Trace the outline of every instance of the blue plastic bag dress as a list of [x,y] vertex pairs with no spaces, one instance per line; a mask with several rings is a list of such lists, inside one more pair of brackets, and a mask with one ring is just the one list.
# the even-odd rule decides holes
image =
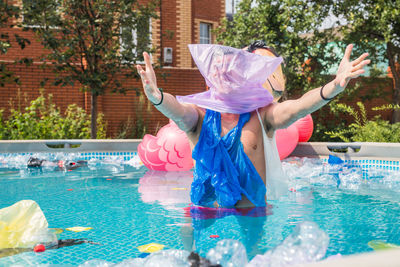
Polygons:
[[220,206],[227,207],[233,207],[238,201],[242,199],[242,194],[246,196],[255,206],[266,206],[265,202],[266,188],[264,183],[249,158],[244,152],[240,139],[243,125],[250,119],[250,113],[241,114],[237,125],[223,137],[220,136],[221,130],[221,113],[207,109],[203,123],[199,140],[193,151],[192,156],[196,161],[194,176],[194,180],[191,187],[191,200],[194,204],[204,206],[212,206],[216,200]]

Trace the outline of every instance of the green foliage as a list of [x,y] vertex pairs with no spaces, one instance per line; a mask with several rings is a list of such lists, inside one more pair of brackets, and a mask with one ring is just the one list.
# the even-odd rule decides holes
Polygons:
[[[156,18],[155,9],[156,5],[153,1],[146,5],[139,4],[137,0],[130,0],[112,1],[106,0],[90,1],[72,0],[62,1],[45,0],[41,1],[27,1],[23,8],[25,28],[35,31],[45,48],[49,49],[51,53],[46,53],[42,56],[42,60],[50,60],[54,63],[55,71],[58,75],[55,83],[59,85],[68,85],[78,81],[82,86],[82,90],[102,95],[107,90],[118,92],[135,89],[127,87],[127,83],[123,83],[125,77],[119,74],[126,73],[129,78],[132,74],[137,75],[134,67],[136,62],[143,60],[142,51],[150,47],[149,23],[151,18]],[[133,31],[138,41],[134,42]]]
[[324,6],[325,9],[329,9],[335,16],[343,18],[341,23],[338,21],[339,28],[338,29],[340,34],[336,37],[346,43],[357,43],[355,49],[361,52],[368,51],[370,55],[369,56],[375,64],[379,62],[384,62],[389,60],[386,46],[390,43],[396,50],[395,54],[399,55],[400,43],[400,2],[397,0],[376,0],[372,2],[370,0],[350,1],[342,1],[336,0],[331,1],[329,5]]
[[[218,41],[224,44],[240,48],[246,46],[254,40],[259,39],[263,40],[275,48],[285,61],[283,69],[287,83],[287,96],[298,96],[312,88],[318,87],[333,78],[326,75],[334,72],[342,57],[347,44],[351,43],[355,44],[352,54],[352,59],[368,51],[373,64],[369,71],[370,78],[363,77],[364,83],[375,82],[376,77],[383,75],[382,71],[377,67],[388,64],[393,65],[400,57],[400,0],[380,0],[372,2],[368,0],[354,1],[300,1],[284,0],[280,1],[266,0],[244,0],[239,3],[236,13],[231,21],[224,19],[216,32]],[[324,133],[340,128],[345,128],[348,124],[342,115],[340,108],[335,108],[338,98],[326,107],[319,111],[317,116],[313,116],[315,125],[312,141],[335,141],[342,140],[339,136],[329,137]],[[386,83],[381,82],[365,93],[361,94],[362,85],[359,81],[349,84],[347,90],[340,95],[340,101],[353,101],[357,98],[363,101],[369,100],[379,97],[388,97],[387,93],[382,90]],[[400,82],[395,83],[395,97],[393,104],[399,104],[400,98]],[[322,29],[323,23],[327,17],[331,17],[332,23],[329,28]],[[328,113],[333,113],[334,119],[327,122],[326,117]],[[330,14],[342,19],[334,20]],[[399,74],[395,70],[394,75]]]
[[[336,37],[344,43],[356,43],[355,52],[368,52],[370,60],[376,65],[386,65],[388,62],[393,76],[393,105],[400,104],[400,69],[394,66],[399,63],[400,55],[400,0],[378,0],[372,1],[368,0],[352,1],[347,0],[343,1],[335,0],[325,7],[325,9],[330,9],[333,14],[347,22],[346,24],[342,25],[338,29],[339,34]],[[393,113],[392,122],[400,122],[400,110],[396,109]]]
[[[157,0],[151,1],[145,4],[137,0],[101,0],[93,1],[71,0],[61,1],[44,0],[40,1],[28,1],[23,5],[24,23],[26,28],[34,31],[45,48],[49,50],[40,59],[53,62],[51,66],[57,76],[53,84],[64,86],[79,82],[82,91],[86,91],[92,94],[92,106],[97,107],[97,96],[102,95],[107,91],[124,93],[128,90],[140,90],[126,81],[132,77],[139,78],[134,65],[143,60],[142,51],[150,50],[150,19],[157,18],[156,12]],[[95,107],[92,111],[92,137],[96,136],[95,122],[97,117],[97,111]]]
[[2,109],[0,109],[0,140],[5,138],[2,137],[4,136],[6,131],[5,130],[4,124],[3,115],[4,110]]
[[[329,46],[326,33],[321,33],[315,30],[321,23],[326,16],[326,12],[322,12],[321,4],[313,1],[299,1],[285,0],[281,1],[265,0],[244,0],[239,3],[237,11],[232,20],[224,19],[220,27],[216,30],[217,40],[226,45],[240,48],[248,45],[253,41],[258,39],[263,40],[272,47],[284,58],[285,64],[283,69],[287,82],[287,92],[297,94],[307,91],[312,88],[325,82],[326,78],[320,74],[326,72],[330,68],[331,64],[326,64],[336,59],[334,54],[331,58],[332,53],[328,53]],[[312,59],[308,68],[304,64],[307,59]],[[318,71],[314,71],[317,67]]]
[[391,124],[387,121],[382,119],[377,115],[373,120],[367,120],[367,113],[365,107],[361,102],[357,102],[358,110],[357,110],[350,106],[343,104],[337,104],[336,107],[339,112],[345,113],[351,115],[354,120],[354,122],[347,126],[342,128],[337,128],[341,130],[325,132],[332,138],[338,138],[345,142],[400,142],[400,123]]
[[[74,104],[68,106],[64,116],[60,113],[60,109],[56,107],[52,100],[52,96],[50,93],[46,99],[42,90],[40,96],[29,103],[31,104],[22,110],[19,106],[16,108],[12,106],[10,109],[10,117],[6,120],[3,119],[3,110],[0,111],[0,138],[8,140],[31,139],[82,139],[90,137],[90,116],[81,108]],[[104,120],[104,116],[102,114],[98,116],[98,125],[99,131],[98,138],[106,138],[106,124]]]
[[389,110],[398,110],[400,109],[400,105],[396,104],[396,105],[391,104],[387,104],[385,105],[384,105],[377,107],[372,108],[372,110],[376,111]]

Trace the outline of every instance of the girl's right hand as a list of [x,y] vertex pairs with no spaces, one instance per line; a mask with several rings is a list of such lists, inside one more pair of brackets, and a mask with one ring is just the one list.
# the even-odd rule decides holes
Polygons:
[[154,103],[158,103],[161,99],[161,93],[157,86],[156,76],[154,70],[150,61],[150,57],[148,53],[144,51],[143,56],[145,61],[145,65],[146,69],[144,71],[142,67],[143,66],[137,65],[136,67],[141,78],[144,90],[145,93],[149,100]]

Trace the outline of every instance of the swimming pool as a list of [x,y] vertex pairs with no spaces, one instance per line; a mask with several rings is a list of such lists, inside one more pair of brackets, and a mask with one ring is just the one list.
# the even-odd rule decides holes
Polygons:
[[[155,242],[177,250],[195,248],[202,256],[220,240],[226,238],[238,240],[245,245],[249,259],[276,246],[290,234],[300,221],[313,221],[328,234],[330,241],[326,256],[340,254],[344,255],[372,251],[367,242],[373,240],[380,240],[390,243],[400,244],[400,234],[399,161],[348,160],[346,169],[353,170],[340,178],[348,183],[337,188],[335,173],[324,160],[309,160],[293,159],[285,162],[285,170],[291,174],[292,191],[280,201],[271,201],[263,216],[243,216],[249,213],[202,211],[191,211],[189,205],[189,194],[192,172],[161,172],[149,171],[144,167],[137,169],[129,164],[129,160],[136,155],[132,152],[105,153],[87,152],[87,153],[66,154],[70,158],[88,160],[89,166],[68,172],[63,171],[30,169],[22,167],[30,155],[24,154],[19,159],[8,160],[16,155],[0,154],[3,159],[0,175],[0,209],[23,199],[33,199],[39,204],[52,228],[65,228],[78,226],[93,227],[91,231],[77,232],[63,231],[60,239],[85,238],[102,245],[84,244],[46,251],[42,253],[28,252],[0,259],[0,266],[15,263],[26,265],[57,264],[76,266],[92,259],[100,259],[115,263],[142,255],[137,246]],[[64,154],[39,155],[52,158],[65,157]]]

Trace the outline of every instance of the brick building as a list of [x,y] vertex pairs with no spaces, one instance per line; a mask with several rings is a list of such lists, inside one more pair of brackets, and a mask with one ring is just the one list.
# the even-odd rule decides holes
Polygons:
[[[204,91],[205,83],[191,58],[187,45],[193,43],[215,43],[215,38],[210,30],[217,27],[219,22],[225,15],[225,0],[161,0],[157,12],[160,18],[151,21],[150,31],[153,46],[161,48],[152,56],[160,59],[163,66],[162,70],[166,75],[166,80],[159,79],[159,86],[167,92],[177,95],[184,95]],[[38,56],[43,53],[43,48],[30,31],[24,32],[18,29],[8,29],[2,28],[1,32],[8,32],[11,36],[16,33],[31,40],[31,44],[22,50],[16,45],[5,54],[0,56],[1,61],[7,63],[9,69],[20,78],[21,84],[6,84],[5,87],[0,87],[0,108],[5,110],[4,117],[7,118],[10,99],[17,100],[18,90],[29,101],[39,96],[39,91],[43,78],[54,78],[54,74],[50,68],[41,69],[41,65],[45,63],[38,60],[34,61],[32,67],[13,63],[17,58]],[[129,119],[134,120],[141,116],[146,124],[148,133],[154,134],[158,128],[168,123],[167,119],[159,112],[145,101],[144,105],[139,105],[139,99],[133,91],[125,94],[108,93],[98,98],[98,111],[104,113],[108,126],[107,130],[109,138],[117,136],[119,129]],[[53,94],[53,101],[64,111],[69,104],[76,103],[90,113],[90,94],[78,91],[79,86],[57,86],[47,83],[44,92]],[[135,79],[127,81],[135,86],[139,87],[142,85]],[[23,0],[14,0],[14,3],[23,4]],[[171,33],[172,37],[166,38],[167,33]]]
[[[161,0],[157,11],[159,19],[151,21],[150,29],[152,45],[161,48],[153,55],[153,59],[159,59],[163,66],[162,72],[167,74],[166,80],[158,79],[159,86],[174,95],[185,95],[203,91],[205,87],[205,83],[191,58],[187,45],[193,43],[215,43],[215,37],[211,32],[225,15],[225,0]],[[40,83],[45,78],[54,79],[54,74],[50,68],[42,69],[43,62],[38,60],[28,67],[14,62],[17,58],[38,56],[43,53],[43,48],[30,31],[24,32],[18,29],[1,28],[1,32],[8,32],[11,37],[15,32],[31,40],[31,44],[21,51],[16,44],[4,55],[0,55],[0,61],[7,63],[8,67],[15,75],[20,77],[21,85],[8,84],[0,88],[0,109],[5,109],[4,118],[8,116],[9,103],[11,99],[16,103],[18,91],[29,101],[39,96]],[[107,130],[109,138],[115,138],[118,134],[122,125],[126,124],[128,120],[135,121],[140,117],[145,121],[147,133],[154,134],[162,126],[169,122],[166,118],[145,100],[142,105],[135,92],[128,92],[124,94],[108,93],[98,98],[98,111],[103,113],[108,124]],[[44,92],[53,94],[53,101],[64,111],[69,104],[75,103],[90,113],[90,94],[79,91],[79,85],[73,86],[57,86],[47,83]],[[391,81],[387,79],[375,82],[384,85],[384,89],[377,89],[387,91],[387,98],[381,98],[365,102],[368,111],[373,106],[386,104],[391,102]],[[377,84],[367,83],[362,87],[365,92],[380,88]],[[133,86],[141,87],[140,82],[133,78],[126,82]],[[391,111],[380,112],[384,119],[390,119]],[[13,0],[14,3],[22,4],[24,0]],[[377,112],[369,112],[370,117],[374,116]],[[327,117],[326,120],[331,120],[332,118]],[[170,32],[172,37],[167,37]]]

